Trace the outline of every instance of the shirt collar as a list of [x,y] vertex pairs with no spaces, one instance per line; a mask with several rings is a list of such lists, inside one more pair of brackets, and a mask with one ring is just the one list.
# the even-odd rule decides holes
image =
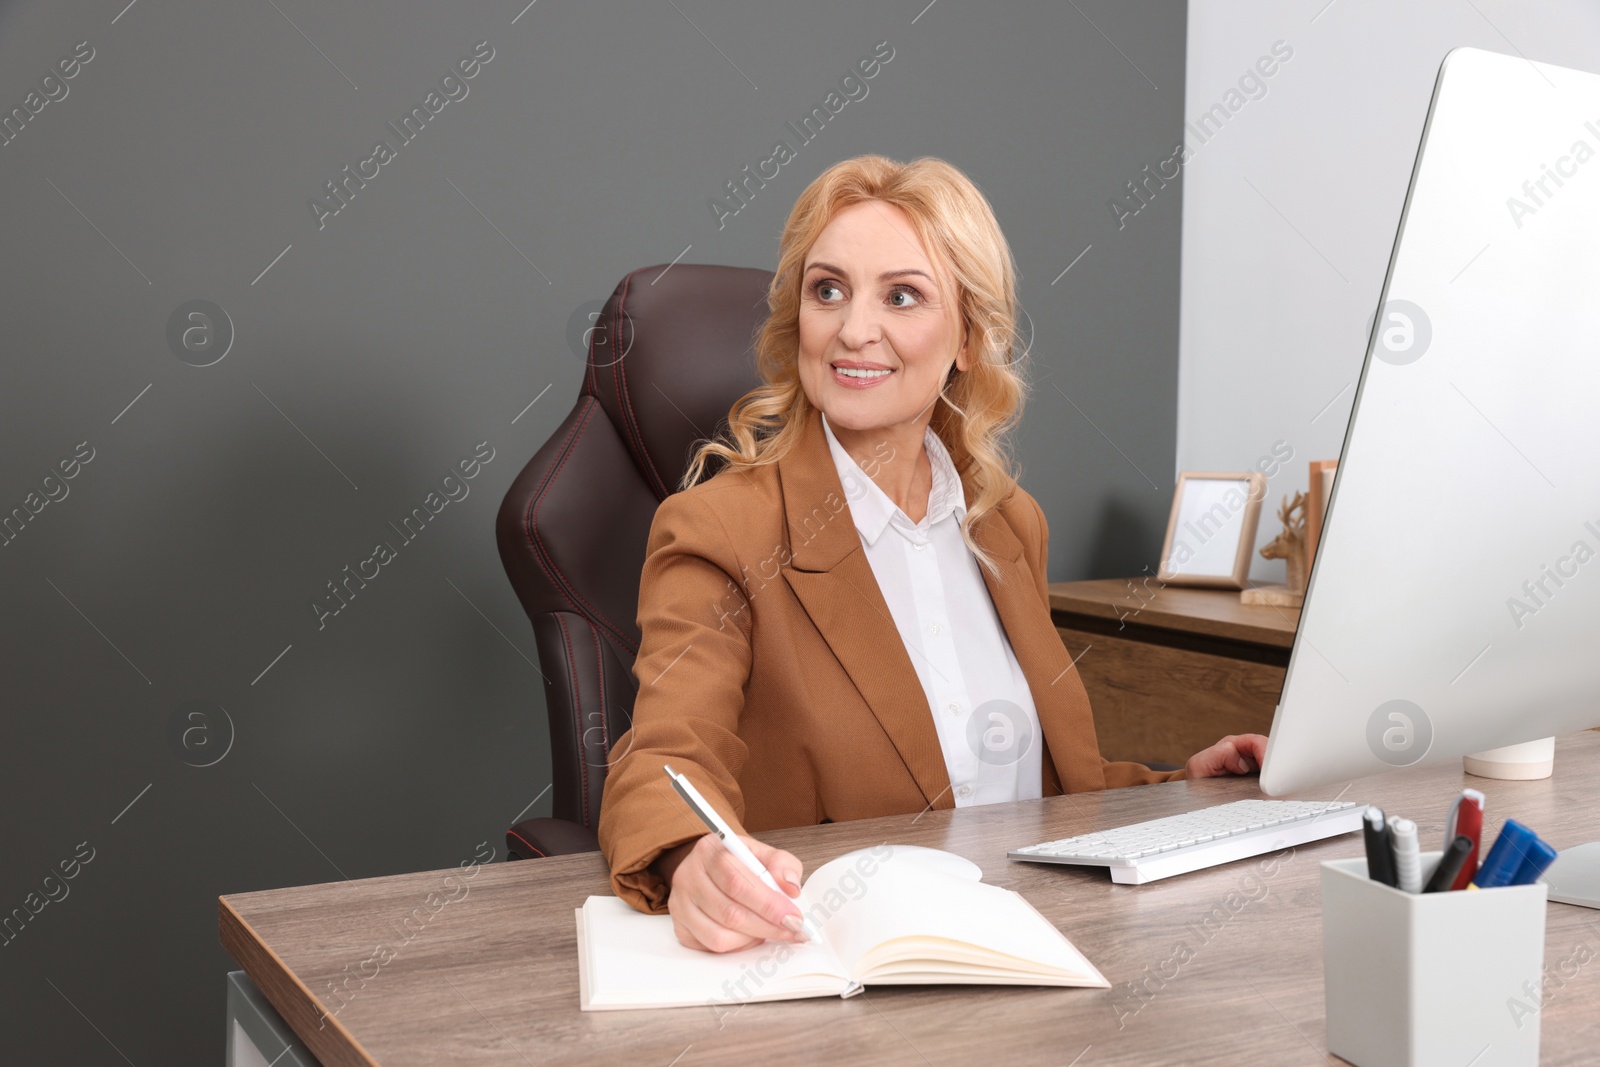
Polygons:
[[930,425],[925,430],[924,447],[928,454],[932,470],[932,479],[926,516],[921,523],[914,523],[861,468],[837,440],[824,413],[821,420],[832,457],[851,510],[853,522],[865,542],[872,546],[891,522],[902,533],[914,540],[925,540],[928,529],[952,514],[960,521],[966,512],[963,486],[946,449]]

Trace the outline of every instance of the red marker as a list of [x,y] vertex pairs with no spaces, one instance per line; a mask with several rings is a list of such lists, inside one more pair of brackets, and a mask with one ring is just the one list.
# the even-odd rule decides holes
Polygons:
[[1486,797],[1482,792],[1469,788],[1463,790],[1461,795],[1454,803],[1447,818],[1444,836],[1447,848],[1457,835],[1466,836],[1472,841],[1472,847],[1450,889],[1455,890],[1465,889],[1477,872],[1480,854],[1480,842]]

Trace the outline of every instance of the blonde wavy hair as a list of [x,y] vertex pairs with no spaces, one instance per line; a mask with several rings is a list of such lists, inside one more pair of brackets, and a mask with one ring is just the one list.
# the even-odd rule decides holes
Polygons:
[[1018,366],[1016,270],[1011,251],[986,199],[970,179],[949,163],[931,156],[902,163],[875,154],[836,162],[816,178],[798,198],[781,235],[778,265],[766,297],[770,312],[754,342],[762,384],[735,401],[728,414],[726,435],[699,444],[679,486],[684,490],[698,483],[715,460],[724,472],[774,463],[793,448],[812,409],[798,376],[799,319],[805,256],[837,212],[861,201],[895,204],[906,212],[925,250],[957,282],[959,314],[969,340],[969,370],[951,372],[935,401],[930,425],[949,453],[956,470],[976,491],[961,526],[962,538],[986,570],[998,573],[993,560],[978,547],[971,530],[1007,496],[1016,473],[1006,434],[1019,421],[1027,386]]

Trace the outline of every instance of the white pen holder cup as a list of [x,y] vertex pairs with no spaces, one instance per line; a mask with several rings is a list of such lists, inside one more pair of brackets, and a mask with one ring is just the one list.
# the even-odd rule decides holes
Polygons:
[[[1547,886],[1543,884],[1413,895],[1369,879],[1365,858],[1321,862],[1327,1042],[1330,1052],[1360,1067],[1507,1067],[1538,1064],[1540,1030],[1537,1009],[1544,953]],[[1423,882],[1431,875],[1441,853],[1423,853]]]

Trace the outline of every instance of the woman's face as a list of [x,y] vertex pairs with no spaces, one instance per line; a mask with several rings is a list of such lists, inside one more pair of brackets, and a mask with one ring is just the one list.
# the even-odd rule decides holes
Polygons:
[[952,365],[965,372],[968,360],[954,287],[929,259],[903,208],[878,201],[866,201],[842,209],[823,230],[806,256],[799,316],[799,374],[807,399],[825,414],[832,428],[859,431],[906,429],[919,438]]

